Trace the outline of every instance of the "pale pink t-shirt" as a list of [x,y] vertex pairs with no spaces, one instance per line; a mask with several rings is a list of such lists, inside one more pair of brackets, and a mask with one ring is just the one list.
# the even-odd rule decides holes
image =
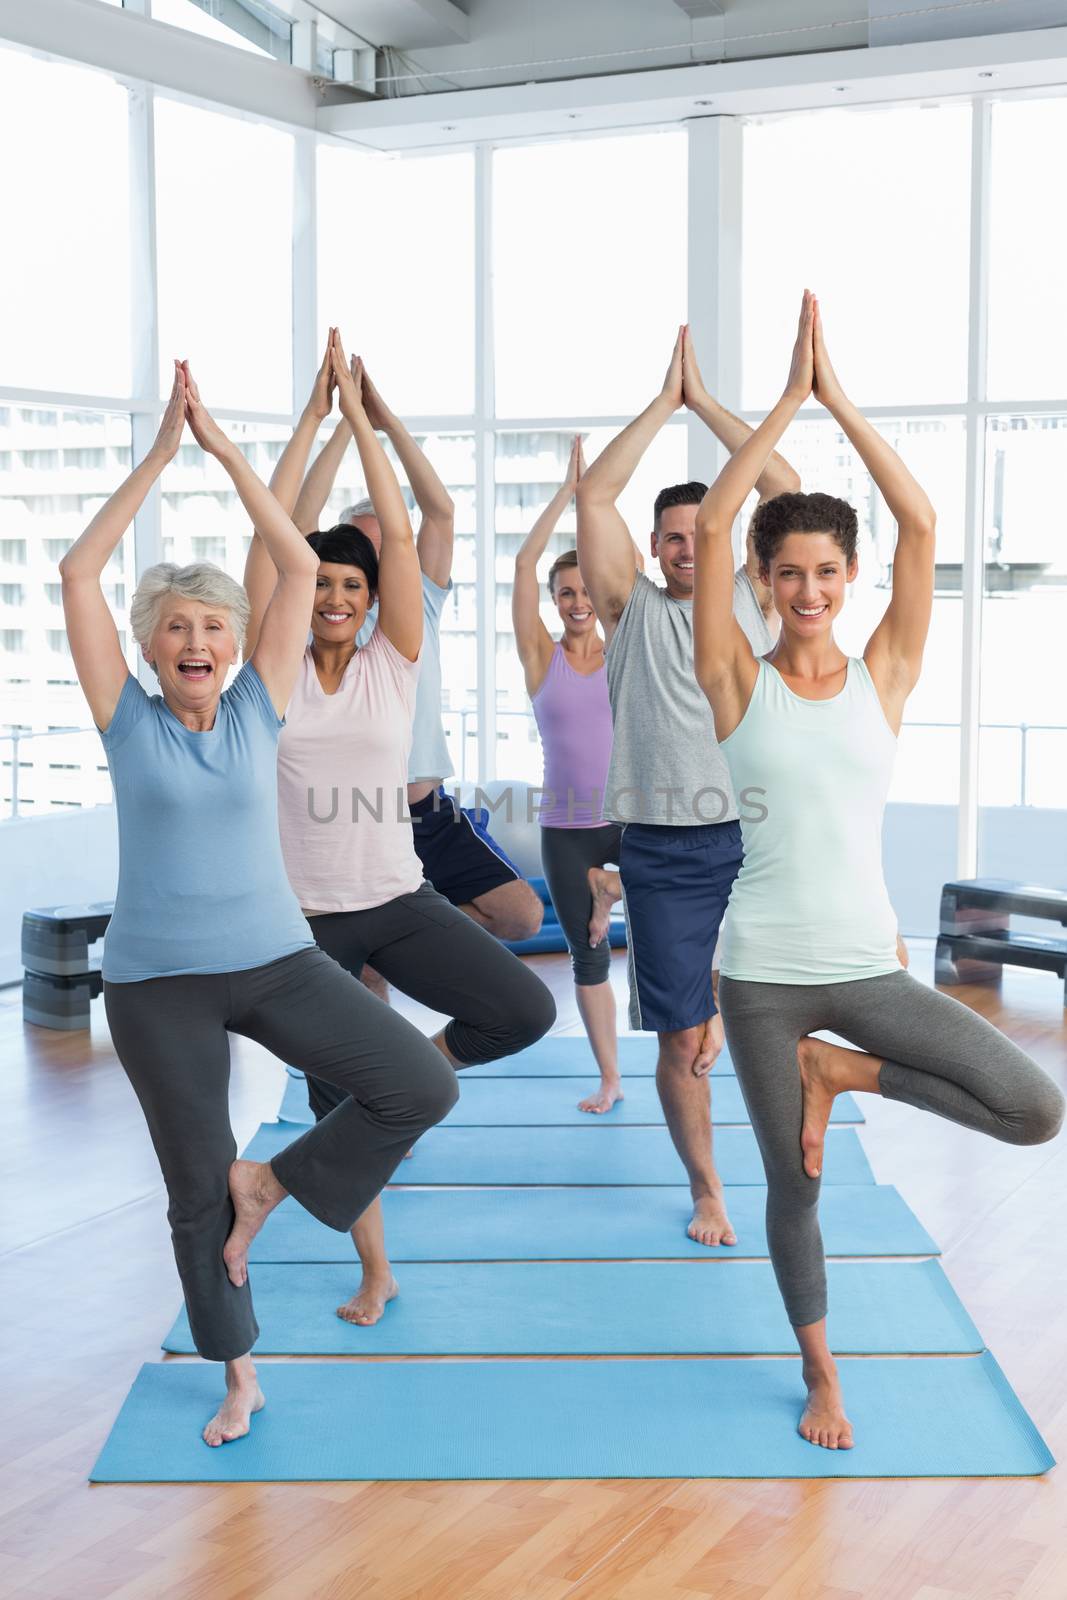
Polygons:
[[406,784],[419,665],[400,655],[379,627],[351,659],[338,690],[330,696],[322,690],[309,646],[286,715],[278,746],[278,802],[282,851],[289,880],[302,908],[307,914],[345,912],[373,908],[418,889],[423,879],[406,805]]

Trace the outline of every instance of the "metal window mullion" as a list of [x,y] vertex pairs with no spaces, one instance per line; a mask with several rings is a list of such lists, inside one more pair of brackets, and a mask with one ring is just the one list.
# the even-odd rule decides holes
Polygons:
[[[694,118],[686,124],[688,136],[688,318],[705,379],[712,394],[731,410],[737,411],[741,400],[741,358],[742,128],[740,119],[726,116]],[[725,452],[705,424],[691,412],[686,413],[689,477],[710,483],[725,463]]]
[[[142,461],[154,441],[162,408],[160,397],[160,361],[156,224],[154,126],[154,90],[149,84],[138,84],[129,89],[131,284],[130,306],[133,395],[144,398],[143,408],[131,412],[132,461]],[[157,480],[134,518],[134,586],[146,569],[162,560],[161,490]],[[154,675],[138,653],[136,671],[146,685],[155,685]]]
[[496,744],[495,441],[493,427],[495,404],[492,286],[492,147],[481,143],[475,149],[475,380],[476,532],[478,691],[478,781],[488,781],[496,774]]
[[299,416],[310,392],[318,364],[316,352],[318,335],[317,276],[317,185],[316,140],[313,133],[297,132],[294,141],[293,191],[292,284],[292,341],[293,415]]
[[969,284],[968,405],[962,593],[962,632],[959,801],[957,841],[957,876],[974,877],[978,869],[979,758],[981,698],[981,629],[984,580],[985,401],[987,392],[988,296],[991,174],[990,169],[992,107],[988,100],[976,100],[972,108],[971,193]]

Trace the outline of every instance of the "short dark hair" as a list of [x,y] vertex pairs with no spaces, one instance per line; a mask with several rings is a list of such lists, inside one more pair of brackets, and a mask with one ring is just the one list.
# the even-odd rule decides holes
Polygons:
[[657,495],[654,504],[654,530],[658,532],[661,514],[665,510],[680,505],[699,505],[707,492],[707,485],[697,480],[681,484],[664,487]]
[[846,501],[824,493],[785,492],[758,504],[750,524],[756,555],[761,568],[767,569],[787,536],[793,533],[826,533],[832,537],[849,563],[855,558],[857,549],[858,521],[855,509]]
[[348,523],[341,523],[328,530],[316,532],[309,536],[307,542],[319,557],[319,561],[356,567],[364,573],[369,589],[376,593],[378,586],[379,562],[372,542],[362,530]]

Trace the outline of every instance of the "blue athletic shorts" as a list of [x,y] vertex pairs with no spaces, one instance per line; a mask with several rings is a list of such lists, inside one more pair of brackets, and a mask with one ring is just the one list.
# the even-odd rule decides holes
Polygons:
[[414,847],[422,865],[425,877],[436,890],[454,905],[461,906],[504,884],[523,879],[523,875],[489,833],[486,824],[488,813],[484,810],[457,809],[452,796],[442,787],[408,808],[412,818]]
[[701,1025],[716,1012],[711,981],[712,958],[722,917],[743,857],[741,831],[737,820],[716,824],[680,826],[628,824],[624,827],[619,862],[628,932],[630,1003],[630,1026],[646,1031],[669,1032]]

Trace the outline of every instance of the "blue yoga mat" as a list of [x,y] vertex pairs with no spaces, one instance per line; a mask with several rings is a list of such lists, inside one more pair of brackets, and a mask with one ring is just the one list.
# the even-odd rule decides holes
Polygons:
[[[575,1080],[536,1078],[492,1079],[467,1082],[465,1073],[460,1073],[460,1100],[441,1126],[547,1126],[662,1125],[665,1117],[653,1078],[635,1079],[627,1083],[622,1100],[607,1114],[595,1115],[578,1110],[579,1093]],[[736,1077],[717,1079],[713,1077],[711,1088],[713,1120],[716,1126],[749,1124],[749,1116]],[[288,1077],[278,1116],[285,1121],[306,1126],[313,1120],[304,1082]],[[832,1122],[858,1124],[865,1120],[851,1095],[841,1095],[834,1103]],[[581,1092],[587,1094],[595,1087],[591,1081]]]
[[[768,1253],[765,1223],[766,1189],[755,1185],[727,1189],[727,1206],[739,1241],[736,1247],[699,1246],[685,1234],[692,1208],[688,1187],[497,1189],[394,1189],[382,1196],[389,1255],[394,1262],[455,1261],[650,1259],[765,1258]],[[915,1256],[939,1254],[936,1244],[892,1185],[826,1185],[820,1196],[820,1222],[826,1253],[831,1256]],[[249,1251],[252,1262],[353,1262],[351,1237],[324,1226],[290,1197],[271,1215]]]
[[221,1372],[216,1364],[176,1361],[143,1366],[91,1474],[93,1481],[203,1482],[588,1478],[786,1478],[1035,1475],[1050,1469],[1054,1459],[989,1353],[976,1357],[855,1358],[841,1362],[844,1394],[859,1443],[852,1451],[824,1451],[803,1441],[795,1431],[804,1396],[799,1361],[777,1359],[289,1362],[259,1366],[268,1403],[245,1438],[212,1450],[198,1436],[221,1398]]
[[[574,1077],[590,1080],[590,1087],[597,1081],[597,1070],[585,1033],[546,1037],[521,1052],[486,1064],[462,1068],[463,1078]],[[655,1077],[658,1045],[655,1035],[621,1035],[618,1040],[618,1065],[622,1077]],[[713,1073],[715,1079],[735,1075],[728,1048],[724,1046],[715,1062]],[[290,1076],[302,1081],[305,1074],[289,1065],[286,1070]]]
[[[581,1127],[573,1128],[433,1128],[420,1139],[411,1161],[403,1161],[395,1176],[404,1185],[676,1185],[683,1170],[665,1127]],[[763,1184],[765,1174],[753,1131],[748,1126],[717,1129],[714,1144],[717,1165],[724,1184]],[[843,1128],[829,1131],[825,1147],[823,1183],[873,1183],[873,1176],[854,1129]],[[290,1123],[262,1124],[244,1154],[250,1159],[268,1161],[302,1132]]]
[[[260,1329],[256,1354],[371,1355],[794,1355],[797,1345],[769,1262],[493,1263],[408,1264],[402,1276],[401,1293],[374,1327],[355,1327],[338,1318],[336,1310],[358,1287],[356,1262],[347,1264],[259,1265],[252,1274],[255,1310]],[[980,1353],[984,1342],[936,1261],[834,1264],[829,1265],[829,1340],[834,1352],[853,1354]],[[169,1352],[196,1353],[184,1308],[162,1345]]]

